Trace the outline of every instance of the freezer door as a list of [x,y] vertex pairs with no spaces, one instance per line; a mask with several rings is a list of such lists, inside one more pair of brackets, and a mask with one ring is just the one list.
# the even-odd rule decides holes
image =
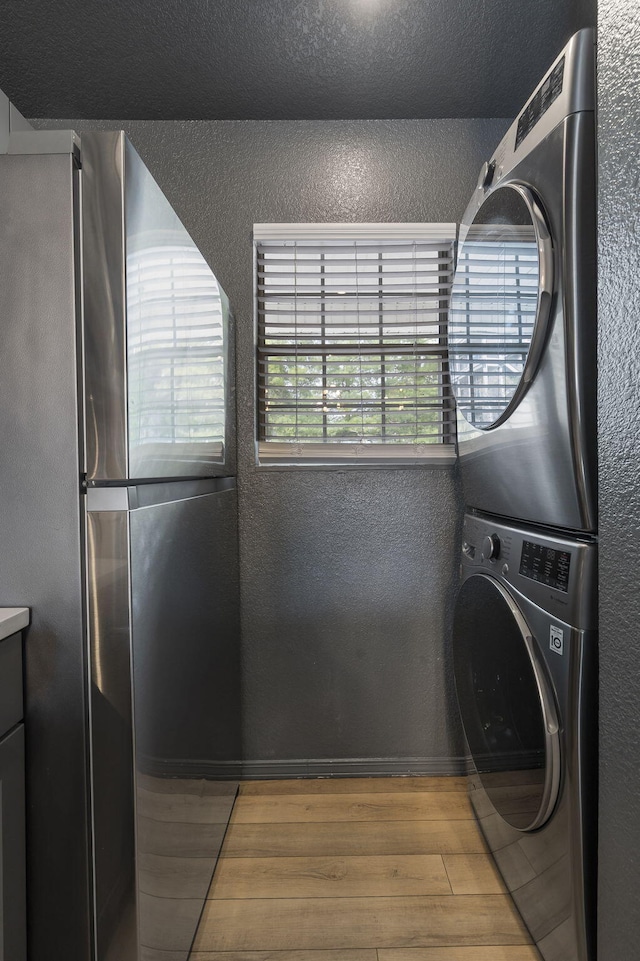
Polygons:
[[122,132],[91,132],[82,134],[82,192],[85,385],[87,408],[86,472],[89,482],[224,475],[233,473],[233,388],[229,350],[231,319],[228,301],[218,281],[145,165]]
[[162,502],[162,485],[146,485],[137,489],[105,489],[89,492],[88,545],[91,681],[91,740],[94,812],[97,961],[163,961],[187,960],[234,801],[240,744],[239,622],[236,493],[229,480],[202,483],[228,485],[226,490]]

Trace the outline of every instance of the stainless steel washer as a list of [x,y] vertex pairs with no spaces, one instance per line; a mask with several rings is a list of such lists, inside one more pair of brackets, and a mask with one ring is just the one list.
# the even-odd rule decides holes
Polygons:
[[551,67],[483,170],[462,222],[456,272],[452,290],[449,324],[449,351],[451,378],[457,402],[459,455],[466,504],[491,513],[575,531],[596,531],[596,411],[594,34],[590,29],[576,34]]
[[592,961],[595,957],[595,903],[597,752],[596,545],[593,539],[560,537],[539,528],[527,528],[498,522],[486,516],[467,514],[464,521],[460,588],[454,617],[453,648],[456,689],[473,768],[470,778],[470,797],[484,836],[515,902],[545,961]]

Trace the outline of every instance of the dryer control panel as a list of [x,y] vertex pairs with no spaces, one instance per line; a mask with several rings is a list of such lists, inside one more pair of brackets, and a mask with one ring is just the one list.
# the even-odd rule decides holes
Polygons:
[[518,118],[517,125],[515,146],[516,150],[541,118],[560,95],[562,91],[565,62],[565,57],[563,56],[543,82]]
[[[465,239],[466,229],[488,192],[498,185],[520,162],[528,154],[550,134],[554,128],[575,112],[595,111],[595,31],[591,28],[585,28],[576,33],[554,61],[506,133],[490,159],[484,166],[475,192],[465,213],[461,226],[461,240]],[[487,181],[486,176],[490,170],[490,176]]]

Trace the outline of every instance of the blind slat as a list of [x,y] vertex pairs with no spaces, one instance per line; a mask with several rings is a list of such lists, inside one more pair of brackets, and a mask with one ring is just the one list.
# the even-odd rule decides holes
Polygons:
[[[364,280],[373,283],[395,281],[399,279],[415,280],[416,274],[421,277],[434,275],[436,277],[444,272],[441,264],[436,263],[430,270],[422,265],[406,270],[391,270],[389,264],[372,261],[367,264],[358,264],[360,277]],[[350,270],[328,271],[331,265],[319,264],[315,270],[303,270],[296,265],[293,270],[281,271],[265,268],[258,270],[258,277],[268,281],[282,281],[291,278],[313,279],[327,283],[331,282],[337,284],[345,278],[354,278],[355,261]],[[405,266],[403,261],[399,266]],[[448,268],[449,274],[452,269]]]
[[[320,299],[339,298],[356,295],[368,299],[377,297],[394,299],[400,297],[405,298],[420,299],[421,297],[434,296],[437,291],[433,288],[427,288],[421,287],[417,289],[399,290],[388,288],[381,291],[377,288],[369,288],[365,285],[354,285],[344,286],[337,290],[333,290],[329,287],[314,289],[307,289],[291,286],[284,287],[280,290],[269,288],[259,287],[258,296],[261,300],[277,298],[294,300],[316,298]],[[438,287],[437,292],[443,295],[448,294],[449,287],[442,282]]]
[[[329,309],[325,307],[309,310],[298,310],[286,308],[273,307],[264,309],[259,308],[257,314],[266,317],[264,323],[273,326],[279,326],[278,318],[283,315],[295,317],[302,325],[324,315],[325,323],[342,326],[349,325],[342,318],[355,317],[357,325],[359,317],[380,316],[381,312],[379,308],[374,309],[364,308],[360,310],[344,309],[337,310]],[[400,324],[426,326],[442,322],[443,308],[412,307],[400,309],[390,305],[384,309],[384,316],[390,318],[386,323],[395,327]],[[397,316],[408,316],[413,319],[405,321],[396,321]],[[416,320],[416,312],[420,318]]]
[[[303,347],[298,355],[292,354],[291,347],[280,347],[273,345],[268,346],[259,348],[259,362],[263,362],[265,356],[297,358],[302,363],[305,357],[320,357],[327,356],[326,363],[335,365],[354,362],[343,360],[332,360],[328,357],[338,354],[345,358],[360,357],[380,357],[384,355],[387,361],[392,361],[395,356],[413,359],[416,354],[415,347],[407,345],[403,354],[401,345],[392,345],[384,346],[376,345],[356,345],[351,348],[343,345],[336,345],[336,349],[320,348],[314,351],[308,346]],[[430,358],[445,358],[447,352],[445,346],[434,346],[427,351],[424,346],[420,344],[420,356],[426,360]]]
[[[366,261],[372,256],[387,255],[391,261],[403,254],[414,256],[429,253],[438,254],[441,250],[447,259],[452,259],[451,245],[453,234],[448,239],[428,241],[369,242],[354,240],[339,244],[321,243],[299,241],[287,244],[260,242],[257,246],[259,260],[265,260],[286,257],[294,261],[298,259],[304,260],[313,256],[335,257],[347,260],[359,257]],[[349,256],[350,251],[355,252]]]

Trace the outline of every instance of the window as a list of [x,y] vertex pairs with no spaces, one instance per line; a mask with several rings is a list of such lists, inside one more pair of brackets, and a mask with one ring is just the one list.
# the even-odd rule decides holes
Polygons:
[[452,224],[261,224],[254,227],[256,294],[258,454],[260,464],[396,463],[451,462],[455,455],[455,414],[450,388],[446,347],[446,325],[456,227]]

